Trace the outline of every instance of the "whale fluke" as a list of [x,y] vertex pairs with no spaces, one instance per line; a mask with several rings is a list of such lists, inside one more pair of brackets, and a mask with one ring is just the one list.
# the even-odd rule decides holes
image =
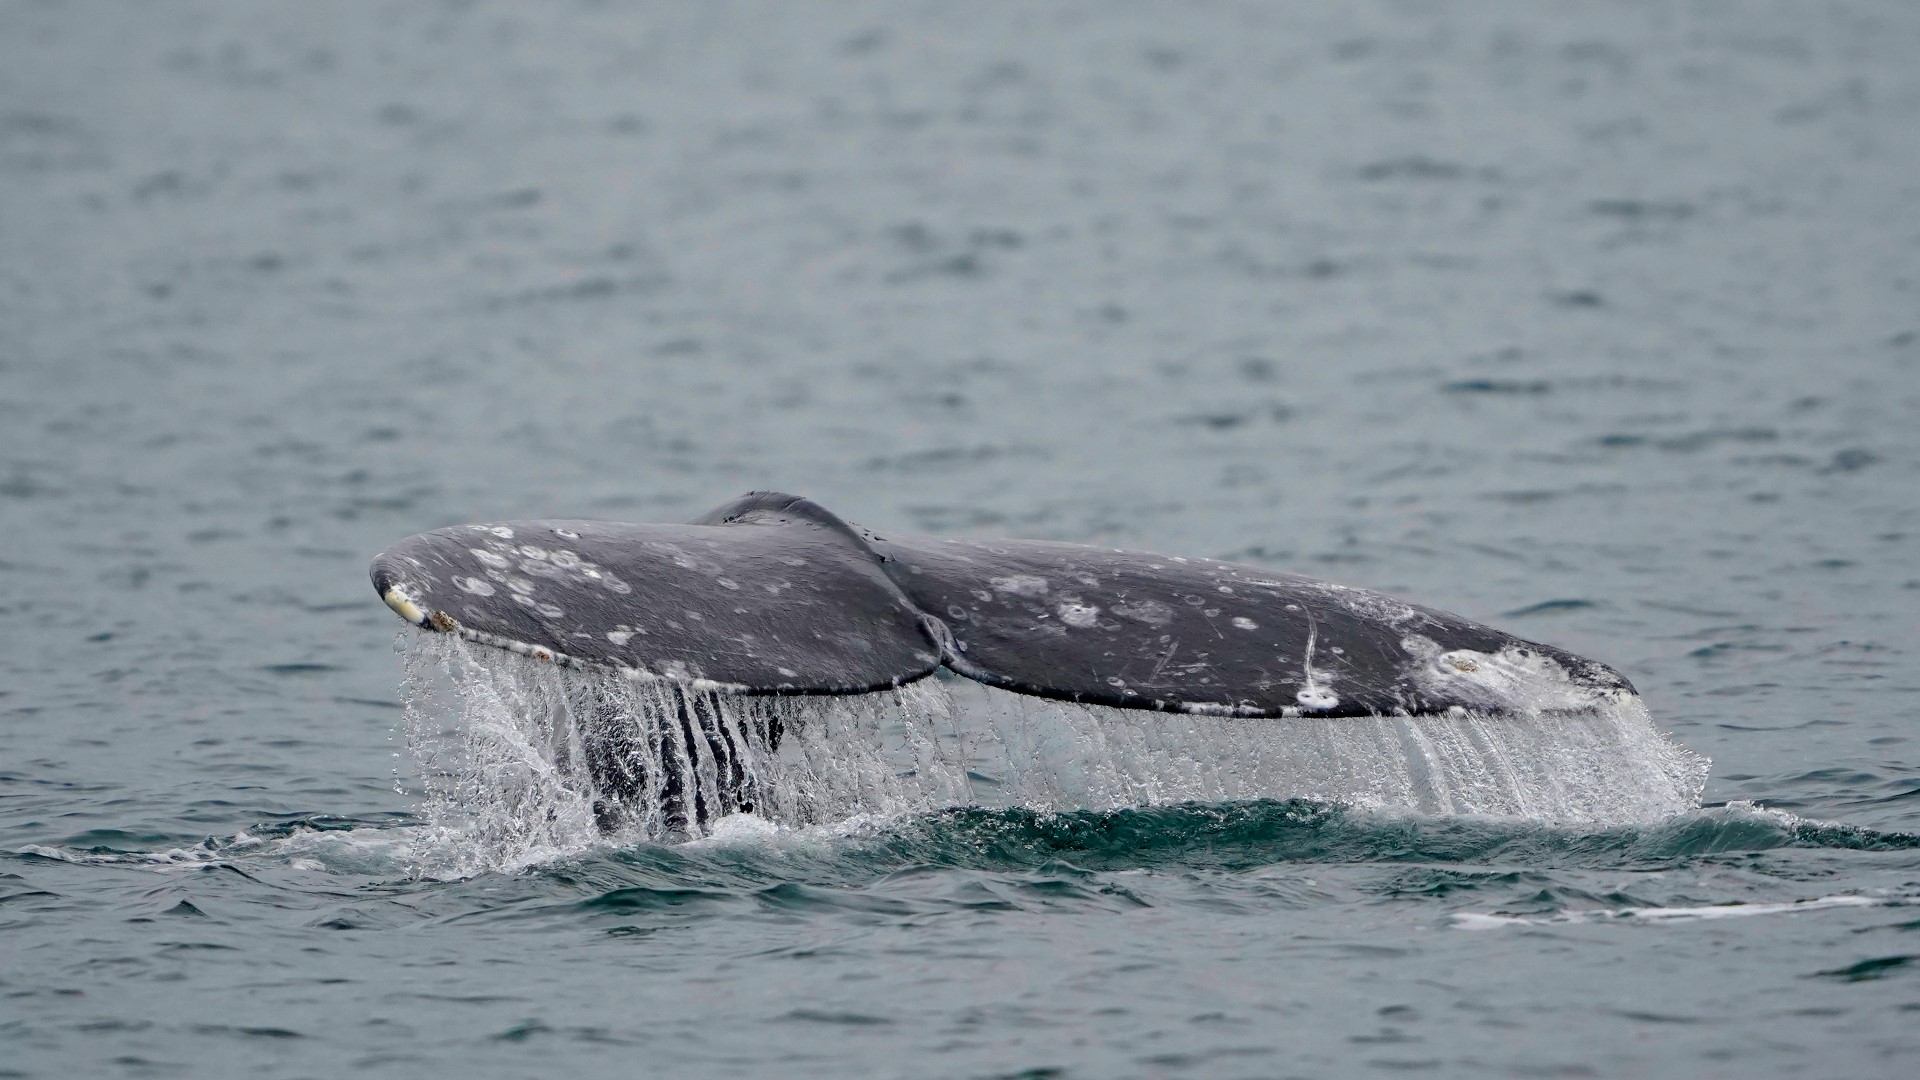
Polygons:
[[393,609],[414,624],[562,664],[587,664],[700,688],[750,694],[851,694],[889,688],[927,676],[939,666],[1014,692],[1129,708],[1262,717],[1395,715],[1581,708],[1633,692],[1626,679],[1604,665],[1449,614],[1373,592],[1238,564],[1053,542],[880,535],[849,524],[804,497],[756,491],[683,525],[560,520],[464,525],[412,536],[377,556],[371,569],[375,588]]
[[453,526],[410,537],[375,557],[370,571],[374,586],[390,607],[412,623],[566,665],[586,664],[618,669],[638,678],[665,678],[699,687],[746,693],[847,694],[884,689],[924,677],[939,666],[942,651],[934,632],[880,566],[880,560],[848,525],[808,500],[783,496],[730,504],[694,525],[557,520]]
[[1500,713],[1523,691],[1547,707],[1577,707],[1592,693],[1632,690],[1618,672],[1550,646],[1529,642],[1445,612],[1404,602],[1380,593],[1242,565],[1064,543],[905,537],[875,545],[895,560],[887,569],[919,609],[941,620],[952,638],[946,665],[967,677],[1018,692],[1123,707],[1248,716],[1433,714],[1457,708]]

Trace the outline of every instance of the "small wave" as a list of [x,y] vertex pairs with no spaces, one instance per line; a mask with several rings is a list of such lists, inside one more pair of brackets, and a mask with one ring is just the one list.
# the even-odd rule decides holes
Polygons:
[[746,813],[721,819],[703,838],[680,843],[645,842],[579,851],[529,851],[525,865],[498,867],[462,835],[418,822],[312,818],[266,823],[225,838],[152,850],[109,850],[96,846],[26,845],[15,854],[76,864],[137,867],[161,872],[220,864],[254,872],[266,866],[388,881],[458,881],[489,872],[523,872],[557,881],[605,879],[609,889],[636,883],[658,889],[760,887],[781,881],[853,886],[908,869],[929,867],[1018,872],[1059,864],[1096,872],[1170,868],[1235,871],[1287,863],[1492,865],[1544,869],[1662,869],[1717,855],[1799,848],[1865,851],[1920,851],[1920,835],[1809,820],[1744,802],[1704,809],[1653,824],[1608,826],[1554,825],[1513,818],[1422,816],[1306,800],[1257,800],[1089,811],[959,807],[896,816],[858,815],[823,825],[788,825]]
[[16,854],[26,856],[81,865],[127,865],[160,866],[197,865],[221,861],[221,857],[210,848],[171,848],[160,851],[103,851],[96,848],[69,848],[35,844],[29,844],[16,849]]
[[230,836],[209,837],[196,844],[148,849],[97,844],[23,845],[15,854],[79,865],[138,867],[162,872],[216,866],[247,868],[282,866],[295,870],[370,877],[453,878],[471,875],[471,868],[448,859],[446,838],[428,827],[389,819],[349,819],[321,815],[259,824]]
[[856,886],[885,875],[926,868],[1019,872],[1063,865],[1096,872],[1168,869],[1238,871],[1279,864],[1429,864],[1560,869],[1660,870],[1727,853],[1756,853],[1781,849],[1920,850],[1920,836],[1805,820],[1747,803],[1711,808],[1652,825],[1593,827],[1552,825],[1508,818],[1432,817],[1362,810],[1318,801],[1266,801],[1064,812],[1014,808],[956,808],[889,819],[864,818],[823,826],[783,826],[760,819],[726,820],[706,839],[680,844],[647,843],[578,856],[533,871],[572,880],[613,880],[667,888],[694,882],[710,887],[789,881]]
[[1423,862],[1561,867],[1653,869],[1681,863],[1699,856],[1790,848],[1837,848],[1853,850],[1920,850],[1920,836],[1802,819],[1746,803],[1702,810],[1649,825],[1592,826],[1555,825],[1510,818],[1420,816],[1304,801],[1249,802],[1055,813],[1022,809],[956,809],[896,822],[863,839],[870,850],[903,861],[982,867],[1023,867],[1061,858],[1094,869],[1148,868],[1165,865],[1234,869],[1288,862]]
[[1499,929],[1516,926],[1612,922],[1653,923],[1687,922],[1801,913],[1838,908],[1906,906],[1920,901],[1913,897],[1881,897],[1844,894],[1780,903],[1740,903],[1679,907],[1635,907],[1565,912],[1542,916],[1520,916],[1464,912],[1451,915],[1454,925],[1464,929],[1477,930]]

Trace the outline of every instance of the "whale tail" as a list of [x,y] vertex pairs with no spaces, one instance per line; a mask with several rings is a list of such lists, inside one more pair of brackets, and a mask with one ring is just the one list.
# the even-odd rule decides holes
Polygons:
[[[755,491],[682,525],[565,520],[462,525],[411,536],[373,559],[375,589],[394,611],[417,626],[566,667],[587,667],[660,688],[667,715],[647,720],[612,714],[588,717],[588,767],[601,797],[595,813],[612,830],[642,805],[671,822],[699,822],[755,804],[747,762],[755,748],[777,750],[779,730],[731,733],[702,695],[842,695],[897,688],[945,667],[960,675],[1021,694],[1133,709],[1264,718],[1413,716],[1584,710],[1631,698],[1632,684],[1610,667],[1446,613],[1374,592],[1246,565],[1046,541],[884,536],[848,523],[809,499]],[[697,794],[684,781],[685,769],[655,766],[672,752],[721,779],[718,796]]]

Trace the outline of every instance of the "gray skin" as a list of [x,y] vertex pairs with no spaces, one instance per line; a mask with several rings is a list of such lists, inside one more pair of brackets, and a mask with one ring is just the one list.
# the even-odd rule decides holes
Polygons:
[[[651,791],[670,830],[752,806],[755,795],[738,765],[748,753],[712,716],[712,692],[771,695],[854,694],[891,688],[926,677],[940,667],[1016,693],[1128,708],[1253,717],[1432,715],[1459,709],[1496,714],[1531,708],[1584,708],[1634,692],[1625,678],[1603,665],[1442,612],[1374,593],[1245,565],[1043,541],[884,536],[849,524],[806,498],[756,491],[683,525],[548,520],[459,526],[412,536],[377,556],[370,571],[376,589],[399,614],[421,626],[563,665],[608,668],[664,683],[685,739],[705,739],[723,773],[719,794],[690,792],[683,776],[653,757],[617,716],[590,717],[583,734],[602,830],[616,832],[639,811],[650,770],[660,770]],[[777,749],[779,726],[754,736]]]
[[853,694],[893,687],[925,677],[943,664],[959,674],[1016,692],[1118,707],[1250,716],[1354,716],[1509,710],[1509,685],[1482,675],[1483,657],[1519,655],[1554,673],[1562,688],[1612,696],[1632,693],[1631,684],[1609,667],[1448,614],[1376,593],[1245,565],[1053,542],[884,536],[850,525],[807,498],[756,491],[683,525],[545,520],[451,527],[410,537],[377,556],[370,571],[377,591],[413,622],[561,663],[608,666],[690,685],[752,694]]

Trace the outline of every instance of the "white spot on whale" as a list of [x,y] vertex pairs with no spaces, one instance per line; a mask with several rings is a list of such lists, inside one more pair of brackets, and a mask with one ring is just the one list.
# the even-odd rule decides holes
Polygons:
[[515,535],[513,530],[506,526],[492,526],[486,530],[492,534],[503,539],[512,539]]
[[1257,629],[1258,625],[1253,619],[1243,616],[1235,616],[1231,621],[1232,625],[1239,629],[1249,631]]
[[1324,710],[1336,707],[1341,703],[1338,695],[1328,688],[1317,686],[1309,686],[1300,690],[1296,695],[1296,699],[1303,708],[1314,710]]
[[631,639],[633,635],[631,631],[616,631],[607,631],[605,636],[609,642],[616,646],[622,647],[626,646]]
[[573,569],[579,566],[581,561],[578,555],[571,551],[564,549],[556,549],[548,553],[549,560],[555,565],[564,569]]
[[488,550],[477,548],[470,548],[469,552],[485,566],[502,569],[506,568],[509,564],[508,560],[500,555]]
[[995,591],[1007,593],[1018,596],[1029,597],[1044,595],[1049,590],[1049,582],[1044,578],[1038,576],[1025,574],[991,578],[988,583]]
[[1403,650],[1417,658],[1424,660],[1430,660],[1438,656],[1441,650],[1438,644],[1430,638],[1417,634],[1410,634],[1402,638],[1400,643]]
[[1089,628],[1096,625],[1099,607],[1070,600],[1059,605],[1056,610],[1063,622],[1075,628]]
[[1111,612],[1116,616],[1158,627],[1165,626],[1173,620],[1173,608],[1158,600],[1149,600],[1128,601],[1113,605]]
[[452,580],[458,587],[467,592],[482,596],[492,596],[495,592],[494,586],[482,579],[471,577],[457,577]]

